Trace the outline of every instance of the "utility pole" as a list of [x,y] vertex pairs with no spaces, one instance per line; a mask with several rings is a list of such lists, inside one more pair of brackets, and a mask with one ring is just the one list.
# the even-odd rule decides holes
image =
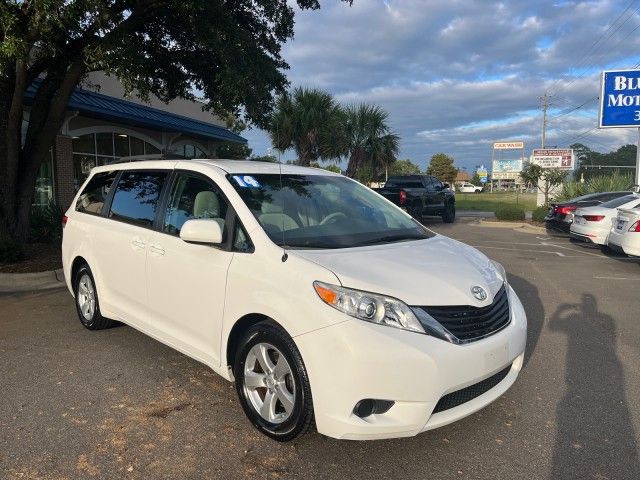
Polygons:
[[541,108],[543,113],[542,120],[541,148],[545,148],[546,133],[547,119],[547,111],[549,107],[549,103],[551,96],[546,90],[542,96],[537,98],[541,101]]

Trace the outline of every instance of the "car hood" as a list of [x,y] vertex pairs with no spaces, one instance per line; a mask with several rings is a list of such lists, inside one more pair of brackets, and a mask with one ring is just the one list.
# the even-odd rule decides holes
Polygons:
[[[485,255],[470,246],[440,235],[428,239],[346,249],[326,250],[297,250],[290,252],[329,269],[338,277],[342,286],[391,296],[399,299],[412,306],[458,305],[484,306],[489,304],[504,282],[500,273]],[[475,286],[481,286],[488,294],[486,300],[481,301],[472,296],[471,289]]]

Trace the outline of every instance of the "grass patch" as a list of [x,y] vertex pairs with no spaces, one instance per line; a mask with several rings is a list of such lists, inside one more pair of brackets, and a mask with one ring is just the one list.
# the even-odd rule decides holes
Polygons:
[[532,211],[536,209],[536,193],[498,192],[483,192],[474,194],[470,193],[456,193],[456,209],[462,211],[480,211],[495,212],[502,207],[506,205],[511,205],[519,207],[525,211]]

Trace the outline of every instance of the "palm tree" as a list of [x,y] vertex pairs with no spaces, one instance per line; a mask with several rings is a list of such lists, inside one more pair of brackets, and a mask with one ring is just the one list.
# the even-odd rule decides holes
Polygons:
[[346,109],[345,116],[346,149],[349,155],[349,160],[346,175],[353,178],[361,172],[365,172],[374,177],[378,176],[395,158],[399,149],[399,136],[392,132],[387,122],[388,113],[379,107],[374,105],[361,104],[357,106],[351,106]]
[[298,157],[298,165],[309,166],[311,162],[336,159],[343,155],[345,150],[342,131],[343,117],[342,109],[335,101],[330,93],[317,89],[310,89],[298,87],[291,93],[285,93],[278,98],[269,131],[274,148],[283,151],[294,147]]

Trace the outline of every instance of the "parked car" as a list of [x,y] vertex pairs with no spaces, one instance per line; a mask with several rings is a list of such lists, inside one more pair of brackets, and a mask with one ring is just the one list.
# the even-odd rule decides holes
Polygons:
[[452,223],[455,219],[455,197],[449,185],[430,175],[408,175],[404,176],[393,176],[388,179],[384,187],[379,189],[372,189],[388,200],[406,210],[413,218],[420,219],[425,216],[440,216],[445,223]]
[[458,188],[459,192],[464,193],[479,193],[483,191],[483,187],[474,185],[475,184],[467,183],[463,183],[458,186]]
[[589,194],[571,199],[563,202],[551,203],[549,211],[545,219],[546,230],[553,231],[569,232],[574,218],[575,211],[579,208],[594,206],[599,205],[603,203],[633,193],[628,191],[622,192],[602,192]]
[[354,180],[319,169],[249,161],[201,160],[175,161],[164,160],[105,165],[94,169],[65,215],[62,254],[65,280],[74,297],[79,320],[88,330],[101,330],[119,320],[203,363],[233,382],[244,411],[257,430],[281,442],[293,439],[315,425],[320,433],[336,438],[367,439],[409,436],[456,421],[498,399],[515,381],[523,365],[527,326],[526,314],[503,269],[478,250],[428,230],[408,214]]
[[631,256],[640,256],[640,208],[635,208],[631,209],[627,208],[623,209],[618,209],[618,214],[614,221],[608,240],[608,246],[612,249]]
[[612,228],[612,224],[618,213],[618,208],[636,208],[640,207],[640,195],[636,194],[630,194],[608,201],[597,206],[580,208],[577,209],[574,214],[574,220],[570,227],[570,235],[572,239],[578,240],[603,246],[607,246],[609,234]]

